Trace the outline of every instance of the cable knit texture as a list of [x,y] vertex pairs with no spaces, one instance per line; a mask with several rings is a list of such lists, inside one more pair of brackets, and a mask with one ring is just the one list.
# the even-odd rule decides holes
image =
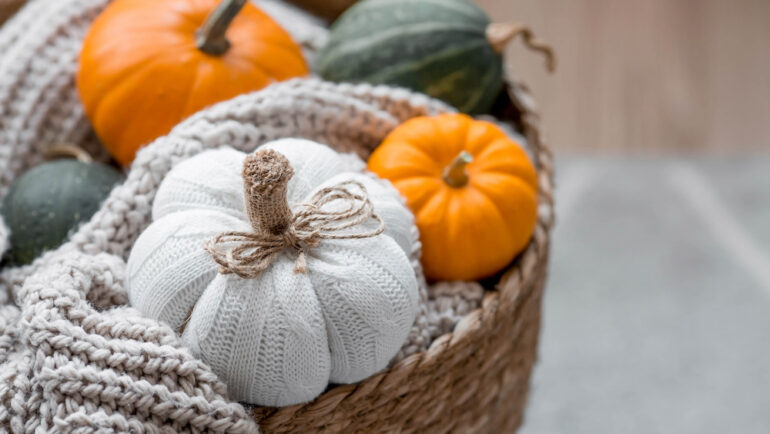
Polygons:
[[95,307],[115,306],[127,301],[123,286],[124,262],[119,258],[105,254],[90,256],[77,253],[70,255],[59,264],[52,264],[29,279],[17,294],[18,308],[4,304],[0,318],[0,429],[18,432],[176,432],[226,431],[236,433],[256,433],[257,427],[241,405],[228,402],[225,387],[211,370],[182,347],[177,336],[168,326],[144,318],[134,309],[120,306],[100,313]]
[[[110,0],[31,0],[12,18],[0,28],[0,196],[6,194],[9,183],[24,170],[42,161],[42,151],[57,143],[74,143],[82,145],[98,159],[107,159],[106,153],[96,140],[86,119],[74,83],[78,57],[84,37],[91,23]],[[277,0],[260,0],[255,2],[287,29],[295,41],[303,47],[304,54],[311,62],[315,52],[325,42],[327,33],[320,21],[294,7]]]
[[[184,328],[183,341],[228,384],[231,398],[259,405],[282,406],[306,402],[323,392],[330,383],[353,383],[384,369],[402,345],[415,319],[418,301],[418,281],[411,264],[418,259],[419,245],[414,219],[395,189],[359,172],[364,162],[342,158],[328,147],[304,140],[283,138],[260,147],[262,158],[250,162],[251,171],[262,171],[248,183],[249,197],[244,197],[244,185],[250,177],[243,167],[246,154],[229,148],[207,151],[176,166],[164,179],[153,204],[153,222],[136,241],[128,261],[128,284],[131,304],[150,318],[160,319],[176,329]],[[302,212],[316,192],[345,183],[356,182],[362,188],[351,191],[364,196],[379,220],[371,217],[331,235],[353,238],[325,239],[315,246],[306,246],[306,272],[295,272],[298,253],[283,244],[265,268],[250,276],[227,274],[203,247],[205,243],[224,233],[267,233],[276,228],[284,234],[293,215]],[[329,213],[357,207],[355,203],[339,199],[312,210]],[[344,228],[345,220],[330,225]],[[227,242],[224,247],[238,247],[236,242]],[[367,232],[376,236],[354,238]],[[384,222],[384,232],[377,235]]]
[[[161,419],[179,431],[211,429],[254,430],[241,423],[239,406],[224,401],[224,387],[210,376],[210,371],[179,348],[172,332],[165,326],[141,317],[133,310],[120,306],[123,283],[121,270],[135,240],[150,223],[152,204],[161,181],[175,165],[205,150],[226,145],[248,153],[266,142],[285,137],[301,137],[330,145],[339,151],[367,154],[396,126],[410,117],[452,111],[442,103],[408,91],[382,86],[331,84],[313,78],[290,81],[211,107],[183,122],[173,132],[140,151],[123,184],[115,188],[94,218],[74,231],[67,243],[24,267],[2,269],[0,280],[0,431],[25,432],[62,423],[69,412],[80,412],[66,423],[85,432],[109,422],[112,428],[157,432]],[[90,151],[98,159],[106,159],[85,118],[74,88],[76,61],[86,29],[109,0],[32,0],[0,29],[0,196],[4,195],[14,179],[25,170],[41,162],[43,150],[60,142],[77,143]],[[420,284],[418,316],[404,345],[391,363],[426,349],[439,333],[452,328],[466,311],[480,304],[481,294],[473,284],[462,284],[450,295],[428,295],[423,277]],[[282,19],[277,11],[290,10],[276,0],[261,3],[311,55],[326,35],[316,21],[285,17],[307,17],[293,9]],[[120,394],[132,387],[140,388],[161,407],[132,407],[139,398],[117,402],[108,394],[93,392],[101,389]],[[171,359],[198,365],[206,386],[196,386],[184,379],[191,371],[163,368]],[[191,398],[196,404],[177,414],[175,404],[161,388],[165,386],[176,399]],[[47,362],[76,367],[60,377],[47,368]],[[93,373],[78,383],[64,383],[64,378],[80,371]],[[73,317],[62,310],[68,303],[90,313]],[[92,268],[93,255],[108,259],[109,268]],[[209,417],[227,413],[227,423],[206,425]],[[5,226],[0,218],[0,250],[7,248]],[[135,377],[104,361],[106,357],[133,372],[142,372]],[[106,316],[90,306],[116,307]],[[88,356],[80,348],[88,343]],[[46,294],[45,303],[35,300]],[[65,392],[73,399],[62,401]]]

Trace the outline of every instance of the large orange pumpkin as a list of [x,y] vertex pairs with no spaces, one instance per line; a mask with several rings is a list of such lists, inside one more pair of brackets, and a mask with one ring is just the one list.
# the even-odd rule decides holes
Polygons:
[[415,215],[423,247],[423,264],[426,276],[432,280],[476,280],[492,275],[506,266],[527,244],[532,235],[537,217],[537,174],[526,153],[497,126],[489,122],[475,120],[464,114],[447,114],[439,116],[413,118],[395,129],[373,153],[368,163],[370,170],[389,181],[406,197],[408,205]]
[[274,82],[308,74],[308,69],[299,47],[281,27],[260,9],[244,0],[186,0],[114,0],[94,22],[84,41],[77,78],[77,87],[87,115],[100,139],[115,158],[123,165],[129,165],[139,148],[167,132],[184,118],[205,107],[241,94],[260,89]]

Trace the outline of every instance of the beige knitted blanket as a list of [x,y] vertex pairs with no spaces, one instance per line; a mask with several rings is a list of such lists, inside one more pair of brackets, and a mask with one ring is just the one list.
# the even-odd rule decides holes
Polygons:
[[180,346],[178,338],[169,327],[142,318],[135,310],[126,307],[108,308],[125,303],[126,295],[122,287],[124,264],[120,258],[106,254],[95,255],[71,254],[59,264],[53,264],[30,278],[17,294],[18,307],[4,303],[5,293],[0,294],[0,408],[0,431],[27,432],[180,432],[221,431],[237,433],[255,433],[258,428],[243,407],[227,400],[225,387],[208,368]]
[[[411,117],[451,110],[440,102],[404,90],[364,85],[337,85],[314,79],[292,80],[215,106],[195,115],[141,151],[122,185],[116,187],[96,215],[73,233],[67,243],[25,267],[3,269],[0,273],[0,432],[67,431],[197,432],[204,431],[256,432],[257,428],[242,405],[228,401],[225,387],[208,368],[180,346],[177,335],[163,324],[143,318],[127,305],[123,285],[124,262],[136,238],[149,223],[153,196],[165,174],[177,163],[209,148],[227,145],[248,152],[268,141],[285,137],[301,137],[325,143],[341,151],[371,150],[397,125]],[[109,0],[33,0],[0,30],[0,197],[19,173],[42,161],[40,156],[47,147],[62,142],[77,143],[104,157],[83,115],[73,83],[80,42],[89,24]],[[423,291],[420,315],[397,360],[427,348],[433,339],[452,330],[458,319],[477,307],[484,292],[478,284],[442,283]],[[310,51],[319,38],[315,24],[306,21],[292,34]],[[0,218],[0,252],[5,252],[7,231]]]

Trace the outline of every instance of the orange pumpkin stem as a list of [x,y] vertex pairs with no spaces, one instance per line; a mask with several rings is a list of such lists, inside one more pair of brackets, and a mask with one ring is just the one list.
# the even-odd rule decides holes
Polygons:
[[462,151],[444,171],[443,176],[444,181],[451,187],[456,188],[461,188],[468,184],[469,178],[465,166],[473,161],[473,157],[468,151]]
[[507,44],[517,36],[522,35],[525,44],[529,49],[543,53],[546,57],[546,67],[549,72],[554,72],[556,67],[556,62],[554,50],[548,43],[537,38],[528,26],[520,23],[492,23],[487,27],[486,36],[488,41],[496,53],[502,54]]
[[230,44],[226,37],[226,32],[234,18],[236,17],[245,4],[247,0],[223,0],[211,14],[207,18],[203,25],[196,33],[196,43],[198,48],[205,53],[216,56],[221,56],[229,50]]

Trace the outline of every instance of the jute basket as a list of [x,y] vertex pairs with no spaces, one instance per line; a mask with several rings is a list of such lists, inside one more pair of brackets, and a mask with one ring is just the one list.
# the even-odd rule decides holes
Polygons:
[[253,414],[264,433],[313,432],[331,433],[378,432],[429,433],[457,432],[514,433],[522,422],[529,389],[529,380],[535,360],[539,332],[542,294],[546,282],[551,230],[554,222],[552,189],[553,169],[551,152],[543,140],[539,127],[539,117],[526,86],[511,76],[507,89],[498,102],[496,115],[510,123],[526,137],[539,174],[539,219],[533,238],[526,250],[502,273],[482,283],[488,290],[481,307],[462,319],[454,331],[435,340],[427,352],[417,353],[387,370],[356,384],[334,387],[309,404],[278,408],[255,408]]
[[[539,175],[539,217],[536,230],[530,245],[505,271],[483,283],[488,290],[480,308],[465,317],[452,333],[439,337],[426,352],[415,354],[393,367],[357,384],[334,387],[311,403],[277,409],[255,408],[254,415],[263,432],[315,432],[338,433],[367,432],[460,432],[508,433],[517,431],[523,419],[529,388],[529,381],[535,360],[539,332],[542,294],[546,283],[551,229],[554,222],[552,187],[553,175],[552,155],[539,130],[540,118],[527,87],[509,73],[507,87],[498,100],[494,113],[499,119],[509,122],[526,137]],[[297,0],[304,6],[315,6],[331,18],[355,1],[341,0],[332,2],[327,10],[315,0]]]

